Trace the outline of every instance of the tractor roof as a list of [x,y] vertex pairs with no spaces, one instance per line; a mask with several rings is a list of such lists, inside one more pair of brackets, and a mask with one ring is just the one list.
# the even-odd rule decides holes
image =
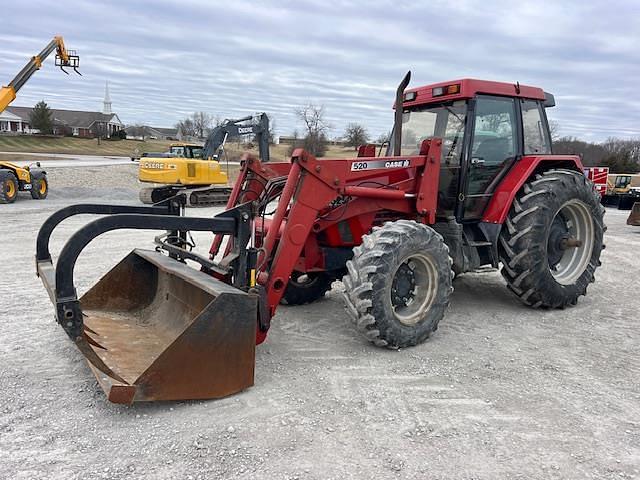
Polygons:
[[408,107],[425,104],[471,98],[479,94],[484,94],[533,99],[547,101],[552,100],[553,96],[545,92],[540,88],[512,83],[479,80],[475,79],[460,79],[451,81],[437,83],[429,85],[408,89],[405,92],[405,99],[403,106]]

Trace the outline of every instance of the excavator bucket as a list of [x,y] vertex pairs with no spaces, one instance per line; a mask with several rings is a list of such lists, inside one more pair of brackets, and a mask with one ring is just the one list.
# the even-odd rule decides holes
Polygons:
[[627,220],[627,225],[638,226],[640,226],[640,202],[635,202],[632,208],[629,216]]
[[[85,356],[99,383],[111,402],[126,404],[141,401],[202,399],[220,398],[240,391],[253,385],[258,297],[227,284],[182,262],[156,251],[135,249],[79,298],[75,299],[75,289],[69,281],[69,263],[73,263],[92,235],[113,229],[107,226],[115,223],[119,227],[143,223],[144,216],[120,214],[94,221],[72,236],[62,251],[55,270],[48,252],[40,248],[61,218],[86,211],[64,213],[43,226],[38,238],[37,270],[55,305],[57,320]],[[155,221],[176,227],[175,222],[194,220],[189,218],[157,215],[146,215]],[[212,223],[208,229],[232,231],[233,225],[225,220],[221,223]],[[84,239],[81,244],[75,246],[76,238]],[[154,207],[133,207],[139,209],[158,209]]]

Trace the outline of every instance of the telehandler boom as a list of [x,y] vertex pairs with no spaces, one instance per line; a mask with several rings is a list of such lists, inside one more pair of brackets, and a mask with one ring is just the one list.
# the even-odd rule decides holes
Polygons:
[[[109,399],[114,402],[214,398],[237,392],[253,384],[255,345],[264,342],[279,304],[288,294],[288,303],[305,303],[320,298],[335,279],[342,278],[346,309],[358,330],[373,344],[398,349],[422,343],[437,329],[451,298],[453,276],[485,266],[500,267],[509,289],[527,306],[558,309],[575,304],[593,280],[603,246],[603,207],[577,156],[552,154],[545,108],[554,105],[553,97],[537,87],[466,79],[407,89],[409,73],[397,89],[393,139],[386,156],[374,157],[369,147],[360,148],[358,159],[320,160],[299,148],[287,163],[266,163],[246,154],[225,211],[211,219],[180,216],[185,199],[179,195],[153,207],[78,205],[56,212],[41,228],[37,242],[37,270],[55,306],[57,321],[86,356]],[[168,232],[156,238],[156,250],[136,249],[79,299],[72,280],[75,260],[91,239],[107,231],[123,228],[155,229]],[[48,248],[50,233],[62,219],[79,213],[106,214],[72,235],[60,254],[55,269]],[[211,231],[214,237],[208,258],[191,252],[186,238],[189,230]],[[186,262],[198,262],[198,271]]]

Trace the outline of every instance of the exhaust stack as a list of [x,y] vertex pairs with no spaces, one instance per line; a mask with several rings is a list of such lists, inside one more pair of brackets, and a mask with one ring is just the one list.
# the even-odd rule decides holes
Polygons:
[[410,82],[411,76],[411,71],[408,71],[398,87],[396,93],[394,127],[393,146],[394,144],[393,156],[401,156],[402,125],[403,107],[402,108],[404,97],[404,91]]

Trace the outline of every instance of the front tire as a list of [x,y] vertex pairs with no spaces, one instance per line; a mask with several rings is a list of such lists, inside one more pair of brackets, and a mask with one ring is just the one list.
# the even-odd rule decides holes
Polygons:
[[16,199],[18,194],[18,190],[19,186],[17,178],[13,172],[6,170],[0,170],[0,203],[13,203]]
[[333,282],[333,278],[327,272],[313,272],[308,274],[300,272],[293,272],[285,290],[281,303],[289,305],[301,305],[311,303],[323,297],[327,291],[329,291]]
[[441,236],[428,226],[407,220],[400,220],[389,222],[364,237],[361,245],[354,248],[354,258],[347,262],[348,273],[343,279],[345,290],[344,296],[348,310],[358,330],[371,342],[378,346],[397,348],[413,346],[425,341],[437,328],[449,303],[452,287],[453,274],[448,249]]
[[561,308],[576,304],[579,296],[585,295],[588,285],[595,280],[594,272],[600,264],[600,255],[603,248],[603,235],[606,228],[603,222],[604,207],[600,204],[600,200],[591,183],[581,174],[572,170],[554,169],[537,175],[535,180],[526,183],[514,201],[500,235],[500,245],[502,268],[501,272],[507,283],[509,289],[527,305],[534,307]]

